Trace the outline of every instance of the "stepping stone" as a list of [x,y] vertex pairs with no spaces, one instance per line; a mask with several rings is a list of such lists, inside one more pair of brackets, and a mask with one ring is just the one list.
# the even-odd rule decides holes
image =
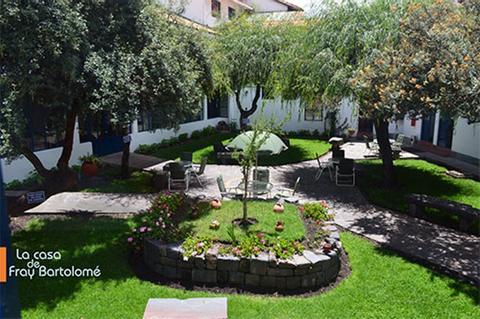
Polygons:
[[169,298],[167,299],[149,299],[143,318],[146,319],[224,319],[228,318],[227,311],[227,298],[194,298],[181,300],[179,299]]

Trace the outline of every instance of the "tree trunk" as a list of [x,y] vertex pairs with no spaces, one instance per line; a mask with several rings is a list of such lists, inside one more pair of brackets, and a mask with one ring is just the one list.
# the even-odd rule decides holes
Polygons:
[[123,142],[123,149],[121,165],[121,176],[124,180],[130,177],[129,163],[130,147],[130,136],[128,136],[128,131],[123,133],[125,138]]
[[388,129],[389,123],[384,120],[374,120],[375,128],[383,167],[384,175],[385,186],[390,187],[394,187],[396,184],[396,179],[394,169],[392,151],[389,139]]
[[239,90],[235,91],[235,95],[237,107],[240,112],[240,128],[243,129],[246,127],[246,120],[250,116],[255,113],[258,107],[258,101],[260,97],[261,90],[261,86],[260,85],[256,85],[255,91],[255,95],[252,101],[250,109],[246,110],[242,107],[241,103],[240,96],[241,91]]
[[243,168],[244,190],[243,199],[243,220],[242,224],[246,226],[247,224],[248,226],[248,210],[247,206],[248,192],[248,186],[249,168],[244,167],[246,168]]
[[76,121],[77,115],[78,101],[75,101],[72,106],[71,110],[67,112],[66,120],[65,133],[65,137],[62,152],[60,157],[57,162],[57,166],[59,170],[65,170],[69,168],[69,163],[71,156],[73,148],[74,137]]
[[40,160],[37,156],[33,151],[26,147],[21,148],[21,152],[34,167],[38,174],[44,178],[48,178],[50,176],[51,172],[50,170],[46,169]]

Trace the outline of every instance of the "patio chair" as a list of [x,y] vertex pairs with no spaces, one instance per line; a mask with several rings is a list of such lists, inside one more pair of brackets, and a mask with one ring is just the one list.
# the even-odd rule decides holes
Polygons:
[[192,152],[182,152],[180,157],[180,161],[184,164],[185,167],[190,167],[192,166],[193,154]]
[[331,162],[327,161],[322,161],[321,162],[320,157],[316,152],[315,155],[318,166],[318,168],[314,178],[315,181],[318,181],[322,175],[325,169],[328,169],[330,178],[330,179],[334,178],[332,176],[332,172],[331,168],[332,168]]
[[274,196],[274,198],[279,199],[283,199],[287,202],[291,203],[295,203],[299,201],[296,197],[295,199],[295,195],[298,190],[301,178],[299,177],[298,177],[294,185],[293,189],[287,188],[279,188]]
[[198,182],[203,189],[204,186],[200,180],[200,176],[203,175],[207,164],[208,158],[209,157],[203,157],[201,161],[200,165],[196,171],[194,168],[190,170],[190,175],[195,177]]
[[217,177],[217,184],[222,198],[226,197],[227,198],[237,198],[241,196],[242,194],[236,189],[238,188],[231,187],[227,188],[225,185],[222,174]]
[[332,154],[332,158],[335,159],[341,159],[345,158],[345,151],[340,149],[333,149]]
[[269,177],[270,177],[270,173],[268,168],[255,168],[253,171],[253,179],[258,181],[265,182],[270,182]]
[[336,185],[339,186],[355,186],[355,175],[354,160],[352,159],[340,159],[339,164],[336,168]]
[[190,171],[189,169],[185,170],[179,163],[171,163],[170,166],[168,173],[168,190],[172,190],[173,183],[174,184],[181,183],[185,185],[185,191],[188,191],[189,187],[190,175]]
[[233,163],[232,152],[225,147],[221,142],[215,142],[213,146],[216,159],[218,164],[222,164],[224,165]]

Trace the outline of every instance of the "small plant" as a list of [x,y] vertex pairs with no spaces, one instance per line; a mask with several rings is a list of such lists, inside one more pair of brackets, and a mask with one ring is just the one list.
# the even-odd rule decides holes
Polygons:
[[304,252],[304,246],[298,241],[288,240],[278,237],[274,244],[272,248],[271,248],[273,253],[275,254],[277,258],[283,259],[287,259],[291,257],[295,254],[299,254]]
[[237,239],[235,231],[235,226],[231,224],[227,228],[227,234],[229,237],[233,245],[236,245],[237,243]]
[[213,243],[213,240],[207,237],[202,237],[190,236],[183,242],[182,247],[183,251],[184,249],[184,256],[188,258],[188,257],[192,257],[204,254],[206,254],[208,250],[212,247]]
[[201,135],[205,137],[210,136],[216,134],[216,129],[212,126],[208,126],[206,127],[201,131]]
[[278,232],[282,232],[284,230],[285,226],[285,225],[284,221],[277,221],[276,223],[275,230]]
[[183,142],[187,140],[188,140],[188,133],[183,133],[178,136],[178,140],[181,142]]
[[328,211],[328,206],[326,202],[324,201],[319,201],[321,202],[316,202],[308,203],[299,208],[300,212],[302,212],[303,213],[305,217],[310,218],[315,221],[327,221],[333,219],[333,215],[329,214]]
[[238,246],[233,248],[232,251],[235,255],[246,257],[256,256],[266,249],[266,243],[265,239],[256,235],[250,234],[249,236],[245,237],[240,241]]
[[79,157],[79,159],[82,163],[86,163],[91,164],[100,165],[101,161],[100,160],[97,156],[89,154],[87,154],[87,155]]

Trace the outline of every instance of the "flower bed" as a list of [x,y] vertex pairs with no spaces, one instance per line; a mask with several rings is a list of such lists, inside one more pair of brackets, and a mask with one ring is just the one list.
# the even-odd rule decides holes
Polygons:
[[[257,211],[257,218],[263,220],[243,233],[239,233],[233,222],[235,215],[230,212],[236,208],[234,201],[225,202],[221,209],[211,209],[208,201],[196,201],[178,194],[161,194],[148,211],[136,217],[137,224],[128,240],[133,246],[137,253],[142,253],[146,265],[153,271],[165,278],[199,284],[263,289],[279,291],[298,291],[313,290],[335,280],[340,269],[340,261],[341,245],[338,231],[329,220],[332,218],[325,203],[313,203],[300,206],[286,205],[284,214],[273,211],[274,202],[251,202]],[[278,231],[276,219],[288,221],[282,224],[285,230]],[[213,217],[225,218],[225,214],[231,216],[229,224],[223,218],[221,223]],[[304,233],[298,231],[298,227],[302,228]]]

